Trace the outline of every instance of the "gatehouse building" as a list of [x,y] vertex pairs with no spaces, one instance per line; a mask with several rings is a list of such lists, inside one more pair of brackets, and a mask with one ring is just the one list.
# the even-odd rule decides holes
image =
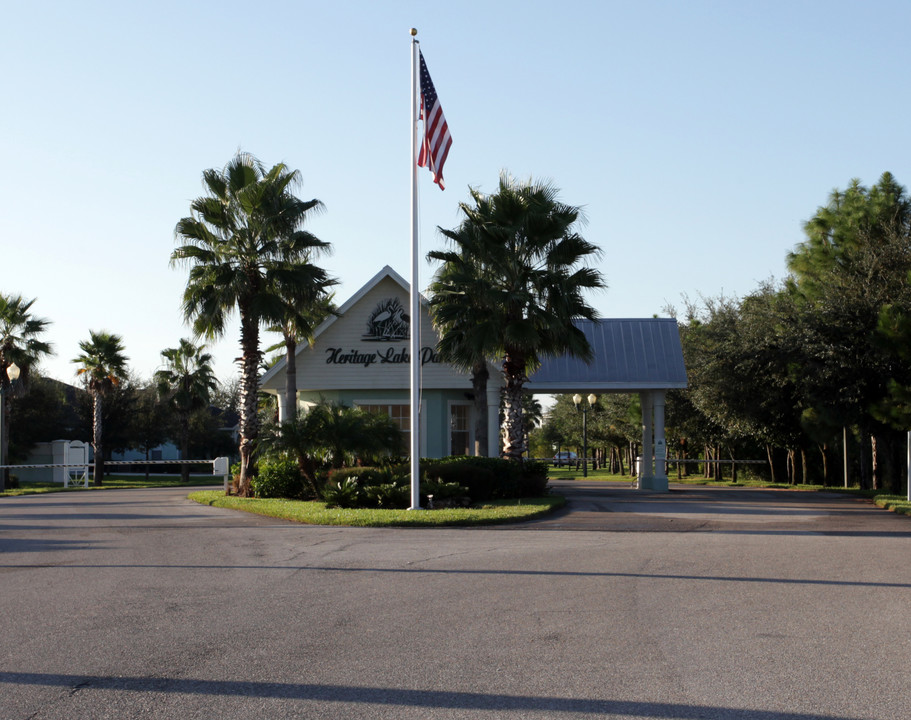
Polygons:
[[[406,436],[410,431],[410,350],[409,283],[387,265],[316,329],[312,344],[298,346],[296,358],[297,408],[307,408],[322,400],[389,414]],[[664,420],[665,390],[687,386],[677,323],[672,319],[618,319],[576,322],[591,344],[595,356],[591,364],[568,356],[545,359],[538,371],[531,375],[526,389],[533,394],[639,392],[643,409],[643,464],[640,468],[640,488],[666,491]],[[470,375],[441,360],[436,351],[438,336],[431,322],[425,298],[420,303],[420,451],[423,458],[474,453],[474,405]],[[487,394],[488,456],[500,455],[499,412],[501,372],[495,364],[490,364]],[[286,361],[283,357],[262,376],[261,390],[281,397],[284,393]]]

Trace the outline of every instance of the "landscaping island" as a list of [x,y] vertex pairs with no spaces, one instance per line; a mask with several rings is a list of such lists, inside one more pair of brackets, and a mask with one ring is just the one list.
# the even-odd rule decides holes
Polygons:
[[336,525],[366,527],[433,527],[486,525],[519,522],[540,517],[564,506],[566,501],[562,496],[550,495],[544,497],[492,500],[476,507],[456,507],[428,510],[362,508],[328,508],[326,502],[291,500],[276,498],[245,498],[225,495],[221,490],[192,492],[189,499],[202,504],[254,513],[313,525]]

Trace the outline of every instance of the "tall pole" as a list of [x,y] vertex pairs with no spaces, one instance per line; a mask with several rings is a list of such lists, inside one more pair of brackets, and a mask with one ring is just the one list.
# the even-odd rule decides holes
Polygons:
[[582,412],[583,418],[583,477],[587,478],[588,453],[587,446],[587,414],[589,410],[593,410],[598,397],[590,393],[586,399],[588,406],[582,404],[583,399],[581,395],[577,393],[572,398],[577,410]]
[[417,126],[419,114],[417,85],[418,81],[418,65],[417,61],[418,45],[416,38],[417,30],[412,27],[411,64],[411,103],[410,114],[411,136],[411,250],[410,313],[410,446],[411,510],[420,509],[420,393],[420,321],[418,244],[417,151]]
[[588,410],[584,407],[582,408],[583,420],[583,477],[587,478],[588,475],[587,470],[588,459],[587,450],[587,418]]
[[4,446],[3,440],[5,427],[3,422],[4,418],[5,408],[4,404],[5,400],[5,394],[2,382],[0,382],[0,491],[6,490],[6,477],[7,471],[5,467],[5,458],[3,450]]

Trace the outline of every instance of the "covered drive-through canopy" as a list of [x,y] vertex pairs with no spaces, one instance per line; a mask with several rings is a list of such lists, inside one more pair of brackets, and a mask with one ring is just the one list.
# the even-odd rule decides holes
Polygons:
[[539,370],[530,376],[526,388],[532,393],[603,393],[608,392],[639,393],[642,407],[642,460],[639,471],[639,489],[666,491],[668,487],[664,417],[665,395],[668,389],[688,387],[677,321],[673,319],[651,318],[647,319],[613,319],[591,320],[579,319],[573,322],[585,335],[595,355],[590,363],[567,355],[544,359]]

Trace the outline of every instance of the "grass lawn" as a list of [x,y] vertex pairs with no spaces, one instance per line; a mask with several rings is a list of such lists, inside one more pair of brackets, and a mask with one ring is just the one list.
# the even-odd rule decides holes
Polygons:
[[900,514],[907,515],[911,515],[911,502],[908,501],[907,496],[887,495],[876,495],[873,499],[876,505]]
[[[673,471],[669,475],[669,483],[674,484],[682,484],[706,486],[739,487],[760,487],[815,491],[824,490],[838,490],[841,488],[816,485],[793,485],[786,483],[774,483],[756,479],[744,472],[739,473],[737,482],[726,480],[716,482],[694,474],[678,479]],[[621,475],[612,473],[603,469],[593,470],[589,468],[587,478],[583,478],[583,472],[574,468],[562,467],[549,468],[548,475],[550,479],[584,480],[616,482],[632,484],[636,478],[626,474]]]
[[[53,492],[84,492],[88,490],[96,490],[134,488],[178,487],[184,486],[180,481],[180,475],[150,475],[147,482],[144,475],[134,475],[105,474],[102,487],[96,487],[92,485],[90,479],[88,489],[81,485],[64,488],[61,483],[45,482],[21,482],[21,488],[7,488],[4,492],[0,492],[0,497],[48,493]],[[206,475],[191,475],[189,486],[222,486],[223,478]]]
[[258,499],[227,496],[220,490],[194,492],[189,495],[190,499],[202,504],[260,514],[307,524],[370,527],[429,527],[485,525],[518,522],[539,517],[565,505],[565,498],[555,495],[544,497],[491,501],[479,507],[426,510],[352,509],[328,509],[323,502],[276,499]]
[[635,479],[626,474],[622,475],[611,473],[604,469],[594,470],[590,467],[588,469],[588,477],[584,479],[582,470],[571,467],[561,466],[563,467],[552,467],[548,468],[548,477],[552,480],[596,480],[616,482],[623,482],[630,485]]

